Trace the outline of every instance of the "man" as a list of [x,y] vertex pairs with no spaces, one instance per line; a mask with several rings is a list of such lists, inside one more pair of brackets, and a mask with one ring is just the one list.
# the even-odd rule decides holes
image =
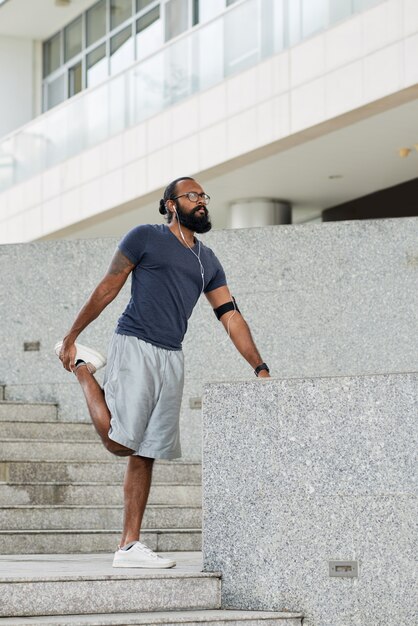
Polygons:
[[[207,206],[210,198],[193,178],[182,177],[169,184],[160,203],[159,212],[167,216],[167,225],[142,225],[131,230],[120,242],[107,272],[78,314],[69,332],[55,348],[64,367],[75,374],[83,390],[92,421],[106,448],[115,455],[129,457],[124,482],[124,525],[120,544],[113,561],[113,567],[143,567],[166,568],[175,566],[175,561],[157,555],[139,541],[141,524],[149,493],[154,459],[172,459],[181,456],[178,425],[183,386],[183,357],[181,345],[187,326],[187,322],[200,295],[203,291],[237,349],[254,369],[257,376],[269,378],[269,371],[256,348],[249,329],[229,291],[221,264],[211,250],[194,237],[194,233],[208,232],[211,227]],[[93,350],[75,342],[78,336],[117,295],[132,272],[131,298],[119,321],[110,345],[103,390],[92,374],[106,364],[106,359]]]

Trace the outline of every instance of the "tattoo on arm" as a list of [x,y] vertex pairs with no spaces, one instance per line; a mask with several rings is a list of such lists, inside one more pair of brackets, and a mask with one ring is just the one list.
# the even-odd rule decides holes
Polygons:
[[108,274],[115,275],[124,274],[126,275],[130,273],[135,266],[124,254],[117,250],[114,255],[108,270]]

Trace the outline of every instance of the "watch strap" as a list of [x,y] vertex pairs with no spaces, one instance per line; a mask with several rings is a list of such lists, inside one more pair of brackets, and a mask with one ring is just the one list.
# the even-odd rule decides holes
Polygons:
[[266,363],[263,362],[254,369],[254,372],[257,378],[260,372],[260,371],[264,370],[268,372],[268,373],[270,372],[269,368]]

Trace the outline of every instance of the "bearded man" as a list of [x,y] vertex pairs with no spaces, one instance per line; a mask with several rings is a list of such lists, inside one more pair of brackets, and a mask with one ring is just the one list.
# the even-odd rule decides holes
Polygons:
[[[207,208],[210,198],[193,178],[181,177],[168,184],[158,210],[167,217],[167,224],[137,226],[127,233],[120,242],[107,272],[78,314],[71,328],[55,349],[65,369],[75,374],[83,390],[93,424],[107,450],[116,456],[129,456],[124,481],[124,524],[121,540],[113,560],[113,567],[171,568],[177,564],[171,559],[161,557],[139,541],[142,520],[150,489],[154,459],[173,459],[181,457],[179,418],[184,379],[182,344],[189,319],[200,295],[204,293],[237,349],[260,377],[269,377],[269,369],[260,356],[247,325],[230,293],[222,266],[212,250],[194,236],[210,230],[211,224]],[[95,379],[94,374],[107,360],[99,352],[75,342],[78,336],[118,294],[130,274],[132,278],[131,298],[118,322],[109,347],[103,389]]]

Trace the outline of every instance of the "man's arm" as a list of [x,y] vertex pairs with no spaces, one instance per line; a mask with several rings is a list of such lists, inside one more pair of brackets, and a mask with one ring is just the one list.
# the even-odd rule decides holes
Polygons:
[[74,344],[77,337],[93,320],[97,318],[104,309],[117,295],[125,283],[130,273],[135,266],[118,248],[113,257],[109,267],[105,275],[96,287],[78,314],[72,326],[64,338],[60,354],[60,358],[66,370],[73,371],[75,364],[76,349]]
[[[263,362],[251,334],[249,327],[240,313],[236,311],[228,311],[221,316],[220,320],[227,331],[229,331],[230,337],[235,346],[240,353],[254,369]],[[226,285],[213,290],[205,294],[211,306],[215,309],[224,304],[231,301],[230,291]],[[270,377],[266,370],[261,370],[258,377]]]

